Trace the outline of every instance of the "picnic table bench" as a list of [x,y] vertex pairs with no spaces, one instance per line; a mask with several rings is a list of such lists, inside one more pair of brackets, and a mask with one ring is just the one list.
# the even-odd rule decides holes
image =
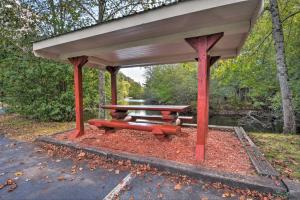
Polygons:
[[[163,120],[163,116],[161,115],[142,115],[131,114],[127,115],[129,116],[128,120],[131,121],[135,121],[139,119],[155,121],[161,121]],[[183,123],[189,123],[193,122],[193,117],[191,116],[178,116],[177,119],[179,119],[179,122],[175,124],[177,125],[181,125]]]
[[[176,134],[181,132],[181,126],[179,126],[181,123],[178,124],[178,120],[193,120],[189,117],[179,117],[178,113],[182,112],[187,110],[189,106],[187,105],[178,106],[172,105],[105,105],[101,108],[111,110],[110,114],[112,115],[112,120],[95,119],[89,120],[89,124],[96,126],[100,128],[102,127],[107,131],[113,131],[116,129],[131,129],[151,132],[156,135],[161,135]],[[162,115],[129,115],[128,112],[130,110],[138,110],[155,111],[159,111]],[[157,124],[134,122],[138,119],[158,120],[163,122],[163,124]],[[177,124],[175,123],[177,119]]]

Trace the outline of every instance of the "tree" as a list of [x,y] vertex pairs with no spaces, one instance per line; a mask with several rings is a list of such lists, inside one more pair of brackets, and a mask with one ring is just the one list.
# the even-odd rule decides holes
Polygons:
[[183,104],[192,105],[192,110],[195,114],[196,109],[197,97],[197,68],[195,63],[187,63],[183,64],[163,65],[160,66],[147,68],[146,74],[145,93],[145,97],[149,99],[153,100],[160,104]]
[[[103,22],[117,17],[129,15],[141,11],[146,10],[155,6],[159,6],[163,3],[170,3],[174,0],[160,1],[145,0],[143,1],[135,0],[131,1],[115,0],[94,0],[90,1],[75,1],[82,9],[91,20],[93,24],[98,24]],[[99,118],[105,118],[105,110],[100,107],[105,104],[106,100],[104,91],[105,81],[104,75],[105,71],[103,70],[99,70],[98,75],[99,85],[98,83],[99,97]],[[94,8],[96,8],[96,12],[93,12]]]
[[282,28],[282,23],[280,18],[278,5],[277,0],[270,0],[270,10],[272,21],[272,31],[275,49],[276,49],[276,58],[277,72],[277,76],[279,80],[281,95],[282,107],[284,124],[283,129],[283,133],[296,133],[296,124],[294,111],[291,92],[288,81],[288,71],[286,63],[285,51],[284,36]]
[[[35,57],[32,53],[32,41],[49,36],[66,32],[71,31],[77,28],[90,25],[93,22],[86,15],[83,8],[76,6],[75,1],[68,1],[64,0],[56,1],[51,0],[47,1],[43,1],[26,0],[22,1],[8,0],[4,0],[0,2],[0,12],[4,14],[0,16],[0,81],[0,86],[1,102],[5,102],[8,106],[8,110],[32,118],[45,121],[66,121],[73,120],[75,116],[74,110],[73,77],[73,69],[71,65]],[[84,92],[84,107],[90,116],[94,118],[95,110],[99,107],[97,69],[92,69],[84,68],[84,78],[83,82]],[[108,81],[103,81],[105,84],[105,93],[102,89],[107,99],[110,93]],[[109,81],[109,73],[104,73],[104,79]],[[122,80],[119,84],[122,85]]]

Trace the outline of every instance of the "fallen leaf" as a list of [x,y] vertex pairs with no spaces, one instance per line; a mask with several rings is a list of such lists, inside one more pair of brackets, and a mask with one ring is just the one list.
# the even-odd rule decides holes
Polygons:
[[226,198],[231,197],[230,193],[228,192],[224,192],[222,195],[223,198]]
[[15,183],[13,183],[8,190],[8,192],[11,192],[17,188],[17,184]]
[[10,185],[14,184],[14,181],[11,179],[7,179],[6,181],[6,185]]
[[121,172],[119,170],[115,170],[115,174],[119,174]]
[[243,195],[239,197],[239,200],[246,200],[246,197]]
[[276,179],[275,183],[278,187],[280,184],[281,183],[277,180]]
[[208,200],[208,198],[206,197],[202,197],[201,200]]
[[163,194],[161,193],[159,193],[157,197],[161,199],[162,197],[163,199]]
[[53,151],[52,150],[48,150],[47,153],[49,156],[53,156]]
[[180,150],[177,150],[176,153],[179,154],[180,152]]
[[118,165],[123,165],[123,161],[118,161]]
[[64,176],[60,176],[57,178],[60,182],[61,181],[65,180],[65,177]]
[[85,156],[86,154],[83,152],[82,152],[78,154],[78,157],[81,158]]
[[182,186],[180,184],[176,184],[174,188],[174,190],[181,190]]
[[15,176],[22,176],[23,174],[23,172],[19,171],[15,173]]
[[126,161],[126,165],[131,166],[131,162],[132,161],[128,160]]

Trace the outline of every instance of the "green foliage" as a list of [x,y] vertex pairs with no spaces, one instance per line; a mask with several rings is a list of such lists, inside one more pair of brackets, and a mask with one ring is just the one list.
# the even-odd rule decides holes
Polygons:
[[[70,31],[92,23],[90,17],[87,17],[86,9],[74,1],[36,1],[26,0],[22,1],[4,0],[0,2],[0,9],[1,13],[0,20],[0,67],[1,71],[0,88],[0,101],[8,104],[10,111],[19,113],[25,116],[36,119],[46,121],[69,121],[74,119],[75,115],[74,109],[73,68],[70,64],[65,64],[35,57],[31,52],[32,42],[38,38]],[[92,111],[98,109],[99,99],[98,86],[99,82],[98,77],[98,69],[84,68],[83,77],[84,100],[83,101],[85,110]],[[141,86],[125,76],[121,74],[118,77],[118,84],[123,91],[119,96],[120,101],[129,95],[134,96],[140,96],[142,91]],[[105,73],[105,91],[106,101],[110,103],[110,78],[108,73]],[[94,2],[84,2],[95,7]],[[133,90],[130,90],[131,85]]]
[[[219,61],[215,66],[211,68],[210,95],[210,111],[249,109],[254,109],[263,110],[271,113],[280,118],[282,114],[281,107],[281,98],[278,81],[276,77],[277,72],[275,60],[275,51],[272,38],[272,30],[271,17],[269,12],[267,2],[265,10],[250,34],[238,58]],[[175,104],[191,104],[195,107],[197,82],[195,65],[191,64],[192,70],[185,69],[186,64],[180,65],[163,66],[147,70],[147,79],[145,91],[146,97],[152,98],[156,100],[160,103]],[[291,1],[279,1],[280,5],[281,17],[283,24],[286,48],[286,53],[289,76],[289,82],[292,92],[296,114],[299,121],[300,109],[300,57],[299,59],[300,51],[300,21],[299,0],[293,0]]]
[[11,111],[19,113],[23,115],[42,120],[50,120],[54,121],[71,120],[74,118],[74,104],[73,91],[72,68],[68,65],[64,65],[42,59],[36,58],[29,54],[25,56],[19,57],[16,54],[13,58],[11,53],[9,59],[1,59],[0,65],[3,70],[2,77],[3,84],[4,102],[8,104]]
[[197,97],[197,78],[196,65],[192,63],[188,63],[181,65],[165,65],[157,67],[153,67],[149,68],[146,72],[145,97],[150,99],[157,100],[161,104],[181,104],[194,105],[193,108],[195,108]]
[[[281,116],[281,103],[279,86],[276,74],[275,51],[272,38],[271,29],[272,31],[271,17],[268,8],[268,1],[265,10],[252,31],[240,55],[237,59],[232,59],[219,62],[217,68],[212,68],[212,79],[216,82],[212,92],[215,93],[232,88],[233,91],[242,88],[247,88],[249,92],[247,94],[247,102],[236,102],[232,101],[229,103],[235,106],[240,103],[243,103],[244,108],[246,103],[256,109],[261,109],[270,110],[278,116]],[[289,78],[289,83],[292,91],[293,101],[295,107],[296,113],[300,113],[300,103],[299,99],[300,89],[300,57],[299,59],[300,52],[299,48],[300,40],[300,23],[299,0],[293,0],[291,1],[279,1],[281,18],[283,22],[283,26],[285,39],[285,46]],[[230,95],[229,99],[235,99],[234,95]]]
[[144,93],[143,88],[140,84],[136,82],[132,79],[126,76],[121,73],[119,73],[118,76],[118,82],[121,82],[121,86],[123,82],[126,83],[126,82],[129,83],[129,87],[126,87],[122,86],[118,88],[119,91],[126,88],[127,92],[126,90],[127,95],[122,95],[124,98],[129,97],[131,97],[135,99],[139,99],[142,98]]

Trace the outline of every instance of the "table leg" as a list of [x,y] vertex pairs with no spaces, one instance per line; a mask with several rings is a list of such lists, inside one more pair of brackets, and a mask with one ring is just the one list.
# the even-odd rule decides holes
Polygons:
[[123,119],[128,115],[127,110],[113,110],[110,112],[110,116],[111,115],[113,119],[121,120]]
[[177,114],[176,112],[168,111],[161,111],[162,119],[167,123],[173,123],[175,122],[177,118]]

